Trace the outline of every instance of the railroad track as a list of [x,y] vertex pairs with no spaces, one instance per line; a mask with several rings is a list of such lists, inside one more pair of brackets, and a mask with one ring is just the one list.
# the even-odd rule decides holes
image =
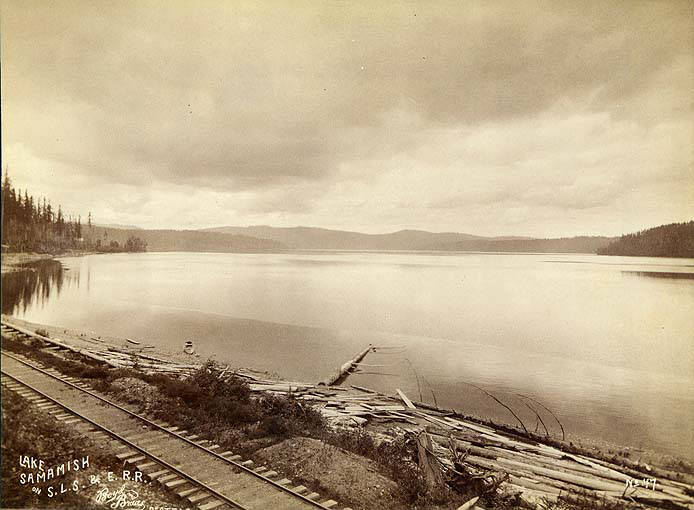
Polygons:
[[335,500],[326,500],[302,485],[297,485],[264,466],[255,467],[252,460],[246,460],[230,451],[222,451],[218,445],[163,422],[156,422],[131,411],[109,399],[82,382],[20,355],[2,351],[2,385],[17,393],[56,419],[72,426],[96,440],[108,441],[117,453],[117,458],[127,465],[142,472],[150,480],[159,483],[202,510],[225,509],[335,509],[339,506]]

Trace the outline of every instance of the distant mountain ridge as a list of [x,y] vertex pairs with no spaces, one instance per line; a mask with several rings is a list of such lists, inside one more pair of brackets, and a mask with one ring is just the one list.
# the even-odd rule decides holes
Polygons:
[[421,249],[430,244],[443,240],[450,242],[480,238],[469,234],[450,233],[433,233],[417,230],[402,230],[397,232],[385,234],[368,234],[351,231],[334,230],[312,227],[279,227],[261,226],[233,227],[229,226],[207,229],[203,231],[249,236],[279,241],[290,248],[301,249],[355,249],[378,250],[404,250]]
[[495,252],[540,252],[595,253],[597,249],[610,243],[614,238],[585,236],[572,238],[550,239],[536,239],[528,237],[485,237],[462,233],[450,232],[435,233],[419,230],[405,230],[384,234],[368,234],[350,231],[333,230],[313,227],[273,227],[262,225],[258,226],[239,227],[229,226],[204,229],[203,232],[214,232],[255,237],[277,241],[292,249],[403,250],[472,251]]
[[618,237],[588,236],[543,239],[517,236],[487,237],[455,232],[444,232],[438,233],[419,230],[404,230],[382,234],[372,234],[312,227],[274,227],[263,225],[241,227],[231,226],[192,230],[152,230],[136,228],[108,227],[95,226],[91,228],[106,245],[115,240],[122,245],[131,236],[138,237],[146,241],[148,251],[189,251],[236,252],[279,251],[297,249],[334,250],[421,251],[547,253],[578,253],[610,255],[629,255],[683,257],[694,257],[694,221],[665,225]]

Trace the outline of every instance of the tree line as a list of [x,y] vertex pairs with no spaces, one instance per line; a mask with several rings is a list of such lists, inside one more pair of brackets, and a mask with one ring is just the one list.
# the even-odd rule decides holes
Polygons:
[[624,235],[606,246],[597,250],[598,255],[642,256],[661,257],[675,257],[694,258],[694,221],[668,224],[630,234]]
[[91,213],[89,213],[86,225],[82,224],[81,217],[66,217],[60,205],[55,209],[45,197],[36,199],[26,190],[15,189],[6,172],[3,180],[1,192],[2,216],[1,222],[3,251],[20,252],[57,253],[68,250],[95,251],[101,252],[146,251],[146,243],[140,238],[132,236],[122,243],[114,240],[109,241],[106,230],[101,237],[99,229],[92,225]]

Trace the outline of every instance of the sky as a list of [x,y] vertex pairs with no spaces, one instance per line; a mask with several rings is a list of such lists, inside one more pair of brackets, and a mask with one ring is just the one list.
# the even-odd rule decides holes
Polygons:
[[436,1],[419,2],[327,1],[160,1],[0,0],[2,87],[2,165],[16,185],[84,217],[91,212],[95,222],[135,225],[146,228],[200,228],[227,225],[317,226],[375,233],[411,229],[491,235],[571,236],[584,234],[615,235],[694,217],[694,4],[688,1]]

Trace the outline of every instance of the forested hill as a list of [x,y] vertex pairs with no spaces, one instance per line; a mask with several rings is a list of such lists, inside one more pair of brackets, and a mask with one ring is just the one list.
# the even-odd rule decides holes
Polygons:
[[103,244],[109,244],[114,241],[120,244],[132,236],[137,236],[146,242],[147,250],[151,252],[176,251],[207,252],[250,252],[279,250],[287,248],[284,244],[271,240],[242,235],[236,235],[212,232],[185,230],[159,230],[108,228],[94,228],[97,235]]
[[520,238],[516,239],[484,239],[468,240],[452,243],[431,245],[427,249],[446,251],[499,252],[532,253],[593,253],[609,244],[614,238],[591,236],[579,236],[581,237],[545,239]]
[[663,257],[677,257],[694,258],[694,220],[684,223],[674,223],[656,227],[631,234],[624,235],[596,252],[601,255],[640,256]]
[[2,233],[2,252],[19,252],[60,253],[69,250],[107,252],[133,252],[146,251],[146,245],[136,234],[121,238],[117,243],[114,239],[105,243],[95,235],[95,227],[92,222],[91,213],[88,214],[86,223],[82,224],[81,216],[73,217],[64,214],[59,204],[55,209],[45,197],[35,198],[25,188],[24,193],[14,187],[7,173],[5,172],[1,190],[2,220],[0,229]]

